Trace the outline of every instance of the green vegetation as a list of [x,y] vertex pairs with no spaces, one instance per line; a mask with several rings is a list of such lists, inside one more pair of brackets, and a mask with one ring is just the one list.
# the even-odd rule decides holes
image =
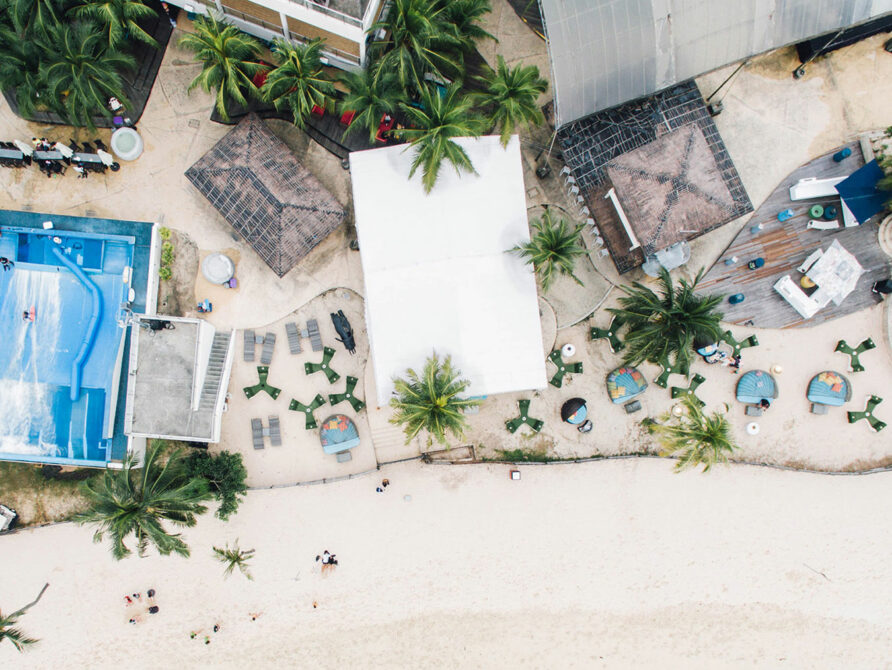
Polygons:
[[492,127],[499,130],[502,144],[506,147],[511,136],[522,127],[532,124],[541,125],[544,121],[544,117],[537,103],[539,96],[547,90],[548,82],[539,76],[538,67],[518,65],[510,70],[501,55],[499,55],[497,69],[481,79],[486,88],[484,92],[474,95],[483,108],[488,110],[487,118]]
[[38,642],[39,640],[29,637],[20,629],[15,627],[18,622],[18,619],[40,600],[49,585],[47,582],[39,593],[35,600],[9,615],[4,615],[0,610],[0,644],[5,640],[9,640],[16,648],[19,652],[23,652],[25,648]]
[[543,291],[547,292],[554,277],[559,274],[571,277],[579,284],[584,284],[573,272],[576,259],[589,253],[582,241],[583,223],[574,227],[563,218],[554,221],[550,210],[546,209],[541,217],[532,221],[530,225],[533,231],[530,241],[514,247],[509,251],[517,253],[531,265],[542,283]]
[[82,484],[82,491],[91,503],[91,508],[74,518],[79,524],[94,524],[98,527],[93,536],[94,542],[101,542],[106,535],[110,536],[112,555],[119,560],[131,554],[131,550],[124,544],[129,535],[135,536],[138,555],[142,558],[151,543],[163,556],[173,553],[189,557],[189,548],[178,535],[171,534],[163,527],[162,522],[188,527],[195,526],[196,516],[207,510],[202,503],[213,497],[204,479],[189,476],[181,450],[175,449],[164,455],[165,443],[156,441],[147,450],[144,463],[140,465],[133,455],[129,455],[121,470],[106,470],[101,476]]
[[662,269],[659,279],[663,293],[659,295],[639,282],[619,287],[625,295],[619,299],[620,307],[607,309],[629,327],[623,339],[624,347],[623,364],[637,365],[645,361],[659,364],[661,360],[671,360],[673,366],[687,374],[693,353],[694,340],[704,339],[717,343],[722,333],[720,322],[723,314],[716,309],[722,300],[721,296],[699,296],[695,290],[703,274],[702,268],[692,283],[681,279],[675,287],[668,271]]
[[463,435],[466,419],[463,410],[479,405],[480,400],[458,397],[469,385],[468,381],[460,378],[461,371],[452,367],[451,358],[447,356],[442,365],[435,351],[427,360],[421,375],[411,368],[406,371],[407,379],[396,378],[395,383],[396,396],[390,403],[395,411],[390,423],[403,425],[407,443],[423,430],[427,431],[430,437],[445,445],[447,432],[460,439]]
[[521,448],[510,450],[505,450],[497,449],[496,453],[500,456],[496,459],[481,459],[484,460],[490,460],[514,462],[549,462],[565,460],[573,460],[571,459],[562,459],[558,457],[549,456],[546,450],[537,451],[525,450]]
[[160,227],[158,231],[159,236],[163,241],[167,241],[171,238],[172,234],[171,230],[166,227]]
[[94,128],[94,116],[112,116],[107,100],[115,97],[128,104],[123,88],[122,73],[135,69],[136,63],[130,52],[135,40],[155,45],[154,39],[141,27],[141,22],[155,16],[155,11],[136,0],[6,0],[0,5],[0,89],[13,93],[22,114],[29,116],[41,111],[52,111],[73,125]]
[[237,566],[240,571],[248,580],[252,580],[253,578],[249,570],[248,563],[255,552],[255,549],[241,550],[236,539],[233,547],[229,547],[228,542],[224,548],[213,547],[213,551],[216,558],[227,565],[224,571],[224,577],[228,578]]
[[82,469],[52,477],[52,467],[22,463],[0,462],[0,502],[17,510],[20,526],[38,525],[67,520],[88,506],[88,500],[80,493],[79,483],[82,479],[96,476],[100,471],[93,469]]
[[[159,234],[163,240],[160,262],[159,277],[164,281],[168,281],[173,277],[172,267],[175,257],[175,250],[172,242],[168,241],[171,235],[170,230],[166,228],[162,228]],[[166,235],[162,231],[166,231]]]
[[661,417],[662,424],[648,421],[646,425],[649,431],[657,436],[663,447],[660,455],[677,457],[676,472],[699,465],[703,466],[703,472],[708,471],[715,463],[726,463],[729,456],[737,447],[732,438],[730,425],[725,415],[715,412],[710,415],[706,414],[698,401],[688,394],[682,397],[681,404],[685,412],[678,416],[668,412]]
[[264,67],[256,61],[261,48],[259,41],[214,15],[197,17],[194,23],[195,33],[185,34],[180,41],[181,46],[195,53],[195,59],[204,65],[202,70],[189,86],[190,91],[199,86],[206,91],[216,93],[215,109],[223,120],[229,120],[228,103],[233,102],[246,106],[248,102],[246,94],[257,98],[258,92],[251,78]]
[[380,71],[375,65],[357,72],[346,72],[339,78],[348,90],[340,105],[340,112],[355,111],[355,117],[344,133],[344,137],[357,130],[365,130],[368,134],[370,143],[374,141],[382,117],[386,114],[394,114],[405,97],[395,73],[388,71]]
[[189,476],[203,478],[207,482],[209,489],[221,503],[215,515],[222,520],[228,520],[229,516],[237,511],[241,498],[247,491],[246,484],[247,472],[243,463],[241,454],[224,451],[216,455],[210,454],[206,451],[193,450],[186,460],[186,468]]
[[304,45],[296,45],[280,40],[276,41],[271,50],[277,65],[269,74],[261,89],[261,94],[266,101],[271,102],[279,109],[286,107],[290,109],[296,126],[303,129],[314,105],[325,108],[327,99],[335,93],[334,85],[324,77],[321,52],[323,40],[315,39]]

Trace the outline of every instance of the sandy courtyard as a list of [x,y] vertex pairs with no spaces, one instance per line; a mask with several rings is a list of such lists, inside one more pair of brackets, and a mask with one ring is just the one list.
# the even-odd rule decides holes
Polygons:
[[[892,640],[892,566],[888,561],[892,523],[883,512],[892,506],[890,475],[835,477],[782,473],[747,467],[720,468],[711,475],[673,475],[667,461],[627,460],[579,465],[526,467],[521,482],[509,481],[506,467],[402,464],[382,471],[393,482],[383,495],[375,493],[376,479],[367,477],[336,484],[253,492],[228,526],[208,515],[186,535],[194,555],[189,559],[152,557],[113,562],[106,546],[90,543],[90,530],[69,524],[22,532],[1,540],[0,592],[4,609],[30,602],[46,580],[52,584],[43,599],[22,621],[23,628],[43,641],[23,656],[6,643],[0,649],[0,668],[182,668],[305,667],[312,663],[334,668],[509,667],[887,667]],[[237,575],[225,580],[210,547],[239,537],[243,548],[256,548],[253,583]],[[129,625],[122,595],[155,587],[161,611],[139,625]],[[313,557],[327,547],[338,555],[341,564],[327,578],[320,575]],[[252,622],[248,613],[264,612]]]

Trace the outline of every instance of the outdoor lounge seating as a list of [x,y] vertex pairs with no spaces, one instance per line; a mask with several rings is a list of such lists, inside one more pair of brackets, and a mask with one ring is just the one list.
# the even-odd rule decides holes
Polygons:
[[617,404],[625,403],[642,394],[646,389],[648,385],[646,380],[637,368],[629,366],[624,366],[614,370],[607,375],[606,380],[607,391],[612,403]]
[[253,447],[256,451],[264,448],[264,439],[262,423],[261,419],[257,418],[253,418],[251,421]]
[[307,322],[307,329],[302,335],[310,339],[312,351],[316,352],[321,351],[324,349],[317,320],[313,319],[309,319]]
[[259,381],[256,385],[249,387],[244,387],[243,390],[248,400],[261,391],[266,391],[275,400],[281,392],[281,389],[270,385],[267,382],[269,371],[269,366],[257,366]]
[[336,452],[336,462],[341,463],[348,462],[352,460],[352,453],[349,451]]
[[331,369],[329,365],[331,360],[335,353],[335,350],[329,347],[325,347],[321,363],[313,363],[309,362],[305,363],[305,373],[309,375],[319,371],[323,371],[331,384],[335,383],[341,377],[338,373]]
[[876,345],[870,337],[864,340],[854,349],[847,344],[845,340],[839,340],[834,351],[843,353],[850,356],[850,371],[855,373],[866,370],[860,363],[860,354],[872,349],[876,348]]
[[548,382],[559,389],[562,385],[564,376],[568,373],[583,373],[583,366],[582,362],[566,363],[563,360],[562,355],[560,350],[554,350],[547,358],[557,367],[557,371],[553,377]]
[[607,338],[612,352],[615,353],[619,351],[624,347],[623,342],[618,338],[617,331],[622,327],[623,323],[619,316],[614,316],[610,323],[609,327],[605,329],[594,327],[590,328],[590,336],[592,340],[604,338]]
[[[807,391],[807,398],[812,404],[812,412],[818,414],[826,413],[826,406],[840,406],[851,399],[851,384],[844,376],[836,372],[827,370],[815,375],[809,383]],[[815,411],[815,405],[824,408],[823,411]]]
[[763,370],[752,370],[742,375],[738,382],[736,388],[736,397],[739,402],[745,403],[750,405],[759,406],[764,399],[770,401],[778,397],[778,390],[777,385],[772,375]]
[[[359,446],[360,440],[357,427],[350,418],[342,414],[336,414],[328,417],[323,421],[320,430],[320,440],[324,453],[337,455],[338,462],[350,461],[351,457],[349,450]],[[347,457],[341,456],[346,453]]]
[[244,331],[244,340],[243,357],[245,362],[253,362],[255,359],[255,346],[256,348],[255,333],[253,330],[248,329]]
[[745,348],[754,347],[759,345],[758,339],[754,334],[740,341],[736,340],[730,330],[725,330],[720,339],[734,349],[733,355],[735,356],[739,355],[741,350]]
[[305,426],[308,430],[317,428],[317,424],[314,416],[313,411],[325,404],[325,399],[321,394],[317,394],[310,405],[306,405],[293,398],[289,405],[289,410],[293,411],[297,411],[305,413]]
[[281,446],[282,444],[280,421],[278,415],[269,416],[268,434],[272,446]]
[[691,381],[690,385],[686,388],[682,387],[672,387],[670,390],[672,399],[684,396],[689,396],[702,407],[706,404],[696,395],[695,391],[702,383],[706,381],[704,377],[699,374],[695,374]]
[[356,412],[360,411],[365,407],[365,403],[352,394],[358,382],[357,378],[350,376],[346,376],[346,389],[344,393],[334,394],[329,394],[329,404],[333,406],[345,400],[348,401]]
[[292,322],[285,323],[286,336],[290,352],[293,356],[295,354],[300,354],[302,350],[300,342],[300,334],[296,323]]
[[884,400],[876,395],[871,395],[867,402],[865,411],[861,412],[847,412],[848,423],[854,423],[862,419],[867,420],[873,430],[878,432],[888,425],[875,417],[873,413],[876,406]]
[[530,399],[520,399],[518,403],[520,415],[513,419],[506,421],[506,427],[509,432],[513,434],[524,424],[528,425],[533,431],[538,433],[544,426],[544,421],[530,417],[529,414]]
[[264,365],[270,365],[272,360],[273,353],[276,340],[276,335],[271,332],[267,332],[263,339],[263,345],[260,362]]
[[685,366],[677,361],[673,364],[669,363],[668,357],[665,357],[659,361],[662,370],[661,374],[654,380],[655,384],[663,388],[667,388],[669,377],[673,374],[677,374],[685,376],[689,373]]
[[340,118],[340,125],[347,127],[351,125],[356,115],[356,111],[348,110],[344,111]]

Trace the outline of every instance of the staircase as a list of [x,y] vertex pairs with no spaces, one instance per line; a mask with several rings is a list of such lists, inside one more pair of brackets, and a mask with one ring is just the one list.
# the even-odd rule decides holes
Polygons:
[[199,401],[199,410],[210,410],[214,409],[223,374],[224,366],[231,337],[231,332],[222,333],[218,332],[214,336],[209,357],[208,365]]

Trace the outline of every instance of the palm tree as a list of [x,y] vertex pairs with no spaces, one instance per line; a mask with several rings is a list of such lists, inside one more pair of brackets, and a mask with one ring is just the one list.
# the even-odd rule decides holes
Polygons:
[[17,32],[22,33],[30,38],[45,36],[50,28],[57,26],[62,15],[61,3],[57,0],[9,0],[7,4],[7,12],[13,26]]
[[346,72],[341,75],[341,81],[348,88],[348,92],[343,99],[340,106],[341,112],[352,111],[356,114],[352,122],[344,133],[344,137],[358,129],[368,130],[370,142],[374,142],[382,117],[386,114],[393,114],[404,97],[396,74],[392,72],[377,72],[372,66],[357,72]]
[[92,24],[101,26],[109,47],[118,48],[130,37],[155,47],[159,46],[156,40],[139,25],[140,21],[157,15],[155,10],[143,4],[142,0],[83,0],[83,4],[73,7],[69,12],[76,18],[84,20]]
[[169,534],[162,525],[163,520],[178,526],[192,527],[196,522],[196,516],[207,510],[202,503],[212,497],[203,478],[188,478],[181,452],[176,450],[169,454],[166,462],[161,462],[162,442],[156,442],[148,449],[142,468],[132,455],[128,456],[121,470],[106,470],[102,476],[83,482],[82,492],[91,502],[91,508],[74,518],[80,524],[91,523],[99,526],[93,536],[94,542],[100,542],[107,533],[112,541],[112,555],[119,560],[132,553],[123,541],[131,534],[135,536],[138,554],[142,558],[149,545],[154,545],[162,556],[173,552],[185,557],[189,557],[189,548],[178,535]]
[[110,115],[107,105],[109,97],[116,97],[126,103],[120,71],[135,68],[135,60],[132,56],[118,52],[108,47],[104,37],[93,27],[86,24],[74,24],[73,26],[61,25],[50,30],[50,35],[42,44],[48,56],[41,64],[41,76],[46,85],[48,105],[56,110],[73,125],[86,126],[94,130],[93,116],[97,114]]
[[638,282],[620,288],[625,295],[619,299],[620,307],[607,310],[629,327],[623,341],[625,353],[623,362],[628,365],[637,365],[644,361],[656,363],[674,356],[674,364],[686,371],[690,364],[694,340],[706,339],[711,342],[717,342],[722,332],[719,324],[723,314],[716,309],[722,300],[722,296],[700,296],[694,292],[703,274],[702,268],[692,284],[682,279],[676,288],[668,272],[662,268],[659,279],[662,287],[662,295],[657,295],[649,288]]
[[460,440],[463,435],[466,419],[463,413],[466,409],[479,405],[479,399],[457,397],[468,387],[470,382],[460,378],[461,371],[453,368],[449,355],[441,364],[435,351],[427,360],[421,375],[411,368],[406,371],[407,379],[398,378],[394,380],[396,396],[390,403],[396,412],[389,422],[403,426],[407,445],[421,430],[425,430],[440,443],[445,445],[447,431]]
[[244,550],[240,550],[237,539],[230,549],[228,542],[223,549],[217,547],[213,547],[213,551],[217,559],[227,565],[224,571],[224,575],[227,579],[237,567],[244,576],[249,580],[253,579],[248,567],[248,563],[255,551],[254,549]]
[[18,623],[18,619],[40,600],[49,585],[47,582],[39,593],[35,600],[9,615],[5,615],[0,611],[0,644],[6,638],[17,648],[19,652],[23,652],[26,646],[34,644],[39,641],[34,638],[27,637],[23,631],[14,627]]
[[39,76],[39,61],[40,51],[34,40],[22,33],[6,26],[0,26],[0,44],[6,45],[0,51],[0,90],[10,91],[14,93],[21,114],[26,117],[31,117],[45,92],[44,84]]
[[447,89],[445,96],[440,96],[434,87],[426,86],[421,91],[421,102],[423,109],[402,102],[400,106],[412,127],[400,131],[400,136],[408,139],[415,150],[415,154],[409,177],[413,176],[418,168],[422,166],[422,180],[425,192],[429,193],[436,182],[443,160],[449,161],[460,175],[462,171],[476,173],[466,152],[453,138],[480,135],[482,129],[480,119],[472,113],[472,102],[455,83]]
[[441,0],[438,4],[444,8],[444,20],[454,26],[465,50],[469,51],[473,49],[477,40],[490,39],[498,41],[494,36],[482,28],[479,23],[484,15],[491,13],[492,9],[490,0]]
[[461,57],[454,52],[462,47],[462,41],[458,36],[456,28],[445,19],[444,10],[435,0],[394,0],[385,18],[372,25],[368,32],[373,34],[382,29],[390,34],[387,40],[373,43],[373,51],[378,61],[378,73],[395,72],[404,92],[423,89],[423,75],[429,72],[442,77],[457,76],[462,72]]
[[188,87],[190,91],[199,86],[207,92],[216,91],[216,109],[223,121],[228,121],[227,100],[231,100],[241,105],[247,105],[246,92],[252,95],[258,94],[251,78],[264,66],[254,61],[260,50],[260,42],[214,15],[197,18],[194,23],[195,33],[188,33],[181,38],[180,45],[196,53],[194,58],[203,64],[203,69]]
[[532,123],[540,126],[544,121],[544,116],[537,103],[539,96],[547,90],[548,82],[539,76],[539,69],[535,66],[526,66],[518,65],[512,69],[508,68],[503,57],[499,54],[497,69],[489,72],[488,76],[479,78],[485,86],[485,91],[475,94],[475,101],[491,110],[487,116],[492,127],[499,129],[503,146],[507,146],[511,136],[519,128]]
[[726,417],[717,411],[707,416],[699,402],[691,395],[686,395],[682,397],[683,411],[678,417],[669,412],[661,417],[662,423],[648,422],[648,429],[657,435],[663,447],[660,455],[677,457],[676,471],[699,465],[703,465],[703,472],[707,471],[716,463],[726,463],[729,456],[737,447],[732,438],[730,425]]
[[277,109],[287,106],[291,111],[295,124],[300,128],[304,127],[314,105],[324,108],[327,97],[333,95],[335,91],[332,82],[324,78],[322,59],[323,39],[315,39],[306,44],[295,45],[283,40],[277,40],[271,49],[278,66],[270,72],[260,91],[264,99],[275,104]]
[[531,265],[542,283],[543,292],[547,292],[552,280],[556,274],[566,275],[574,279],[579,285],[584,284],[573,272],[576,259],[589,253],[582,241],[583,223],[574,227],[563,218],[554,221],[550,210],[546,209],[541,218],[533,220],[531,226],[534,232],[529,241],[513,247],[510,251],[517,253]]

